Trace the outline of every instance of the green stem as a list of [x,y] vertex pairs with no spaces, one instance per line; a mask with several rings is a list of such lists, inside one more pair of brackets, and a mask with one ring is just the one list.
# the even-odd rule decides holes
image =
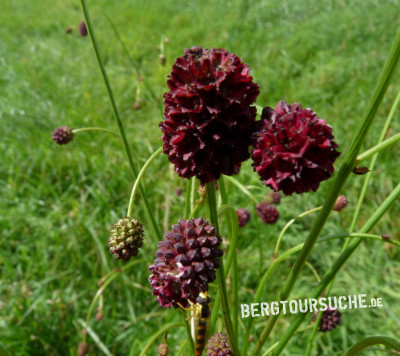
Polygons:
[[[120,134],[126,153],[133,176],[136,178],[138,174],[138,171],[134,162],[127,139],[122,122],[120,118],[113,93],[105,67],[102,60],[94,31],[86,3],[86,0],[80,0],[82,11],[84,16],[88,31],[102,76],[103,80],[105,84],[114,114],[114,116],[118,126]],[[160,241],[162,236],[157,225],[144,188],[140,186],[139,190],[145,204],[147,214],[150,219],[153,229]]]
[[323,312],[318,312],[318,314],[314,324],[312,332],[309,337],[309,339],[307,343],[307,348],[305,354],[305,356],[309,356],[312,350],[313,344],[313,342],[317,333],[318,333],[318,328],[320,323],[321,317],[322,319]]
[[[328,218],[339,194],[348,177],[352,172],[360,148],[368,132],[387,89],[400,57],[400,31],[398,31],[396,38],[379,79],[373,95],[365,112],[359,128],[356,132],[356,135],[349,148],[337,176],[330,189],[326,200],[295,263],[281,292],[280,300],[286,300],[290,294],[293,287],[304,264],[308,258],[320,233],[325,225]],[[279,313],[278,315],[271,317],[257,342],[253,355],[258,355],[267,339],[271,330],[279,317]]]
[[[107,279],[104,279],[104,283],[101,286],[96,293],[89,307],[88,312],[86,318],[85,325],[87,326],[89,325],[89,321],[93,311],[93,309],[97,301],[104,292],[104,291],[111,282],[125,270],[135,265],[146,261],[143,259],[139,259],[134,261],[133,261],[125,265],[121,268],[112,270],[112,273],[109,273]],[[83,334],[83,340],[85,343],[86,339],[86,334]]]
[[356,161],[356,165],[362,161],[367,159],[385,149],[400,140],[400,133],[399,133],[395,135],[366,151],[358,156]]
[[[341,268],[348,259],[361,243],[364,239],[362,237],[354,239],[350,242],[348,247],[341,253],[332,266],[325,274],[313,292],[310,298],[318,298],[327,286],[330,283]],[[360,231],[360,233],[366,233],[372,229],[384,214],[398,198],[400,195],[400,183],[396,187],[380,206],[372,215],[365,224]],[[305,314],[299,314],[291,323],[288,329],[280,339],[279,343],[275,351],[274,356],[279,355],[289,340],[305,317]]]
[[[369,183],[371,177],[371,173],[374,169],[378,156],[379,155],[374,155],[369,166],[370,171],[365,175],[365,179],[360,195],[354,215],[351,223],[350,232],[354,231],[356,223],[358,220],[362,205],[368,189]],[[379,138],[377,144],[381,143],[383,141],[386,134],[389,128],[393,118],[396,110],[400,102],[400,91],[396,98],[386,121],[382,130]]]
[[351,356],[359,354],[361,350],[368,348],[369,346],[381,344],[389,347],[394,350],[399,351],[400,351],[400,342],[399,342],[394,339],[388,337],[380,336],[374,336],[372,337],[368,337],[361,340],[352,346],[344,355],[345,356]]
[[[234,330],[232,324],[231,318],[230,318],[228,301],[225,278],[223,259],[220,259],[220,267],[217,271],[217,283],[222,304],[222,311],[229,340],[230,345],[234,355],[236,356],[240,356],[240,355],[234,335]],[[210,220],[215,227],[218,233],[219,231],[219,227],[218,220],[216,199],[215,188],[215,182],[213,181],[207,184],[207,197],[209,205],[210,213]]]
[[[231,282],[233,293],[232,303],[233,305],[233,324],[235,336],[236,340],[238,340],[239,308],[238,297],[238,276],[237,253],[238,231],[238,218],[235,209],[231,206],[229,204],[225,214],[227,225],[228,225],[229,239],[230,244],[227,259],[226,271],[225,274],[227,279],[229,271],[231,262],[230,261],[233,255],[233,264],[231,276]],[[228,201],[227,194],[225,185],[224,176],[221,176],[219,180],[219,187],[221,199],[223,204],[227,207]]]
[[[368,190],[369,184],[378,156],[379,151],[372,153],[373,157],[369,166],[370,170],[366,175],[363,186],[361,190],[355,211],[353,215],[352,221],[350,227],[350,232],[354,231],[356,223],[358,219],[364,199]],[[383,127],[376,146],[375,148],[379,146],[383,141],[389,128],[395,112],[400,102],[400,92],[399,92],[393,104],[389,114]],[[307,350],[311,350],[313,341],[318,330],[318,323],[315,323],[313,331],[309,338]],[[334,284],[334,278],[328,286],[326,290],[326,296],[330,295],[332,289]],[[344,244],[342,251],[347,247],[350,241],[347,239]],[[361,161],[360,156],[358,156],[357,160]],[[319,313],[318,318],[319,321],[321,314]],[[364,155],[368,152],[372,150],[372,149],[364,153]]]
[[119,137],[121,136],[117,133],[111,130],[105,128],[97,127],[83,127],[85,128],[80,128],[72,130],[72,133],[76,134],[77,133],[88,131],[101,131],[113,134],[114,135]]
[[137,194],[140,184],[141,181],[146,171],[153,161],[162,153],[163,149],[161,146],[160,148],[155,151],[149,158],[143,166],[136,178],[131,194],[127,213],[127,216],[130,217],[132,216],[133,209],[135,198]]
[[317,211],[319,211],[323,208],[322,207],[318,207],[304,212],[289,221],[284,227],[281,231],[281,232],[277,240],[276,246],[274,252],[274,257],[275,259],[278,255],[278,253],[281,241],[285,233],[292,224],[298,220],[308,215]]
[[191,329],[187,319],[185,311],[182,309],[181,308],[182,315],[184,322],[185,327],[187,334],[187,340],[185,341],[189,340],[193,354],[194,354],[195,350],[195,346],[193,338],[191,333]]
[[186,185],[185,202],[185,206],[184,215],[185,219],[188,219],[191,213],[190,199],[191,191],[191,187],[192,179],[188,180],[187,179]]
[[227,176],[226,175],[227,180],[235,185],[247,196],[256,204],[258,204],[258,201],[245,186],[240,183],[235,179],[231,177]]
[[[264,289],[273,273],[280,263],[292,255],[301,250],[304,244],[300,244],[284,252],[280,256],[273,260],[265,273],[262,277],[257,289],[256,294],[254,298],[253,303],[258,303],[261,298],[261,294],[266,291]],[[350,237],[352,241],[356,238],[363,239],[372,239],[380,241],[383,243],[390,243],[400,247],[400,242],[395,240],[390,239],[384,240],[381,236],[373,234],[362,233],[358,232],[359,233],[344,233],[332,235],[321,238],[316,242],[317,244],[328,241],[336,239],[346,239]],[[246,333],[242,350],[243,355],[247,354],[248,342],[249,337],[252,330],[253,322],[254,318],[249,318],[246,328]]]

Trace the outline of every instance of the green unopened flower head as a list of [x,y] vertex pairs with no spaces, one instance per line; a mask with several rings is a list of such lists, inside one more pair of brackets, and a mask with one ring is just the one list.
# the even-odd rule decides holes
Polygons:
[[127,262],[131,257],[135,257],[138,253],[139,249],[143,244],[143,226],[136,218],[125,217],[118,220],[113,226],[111,231],[111,235],[109,241],[110,253],[114,255],[118,259],[122,259]]

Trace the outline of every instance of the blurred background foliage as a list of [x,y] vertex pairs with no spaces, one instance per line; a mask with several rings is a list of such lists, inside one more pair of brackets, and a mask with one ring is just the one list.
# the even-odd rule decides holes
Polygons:
[[[117,130],[89,38],[79,36],[78,26],[83,19],[78,0],[2,0],[0,15],[0,230],[0,344],[12,355],[76,355],[82,328],[79,319],[85,319],[89,305],[98,288],[97,281],[112,269],[124,265],[107,253],[108,232],[113,222],[125,214],[133,181],[121,143],[106,133],[81,133],[66,147],[57,146],[51,139],[53,129],[64,124],[72,127],[99,126]],[[88,0],[88,4],[114,92],[136,161],[139,166],[161,145],[158,124],[162,119],[162,94],[167,91],[166,78],[171,66],[184,49],[194,46],[223,48],[240,56],[249,65],[261,91],[257,105],[274,107],[280,99],[310,107],[331,125],[341,152],[345,152],[369,99],[400,22],[400,3],[395,0],[301,0],[232,0],[228,2],[208,0],[122,0],[117,2]],[[332,291],[334,295],[362,294],[383,298],[384,308],[344,311],[340,328],[316,338],[317,355],[337,354],[364,336],[380,335],[398,338],[400,319],[400,254],[393,246],[371,241],[363,244],[340,273]],[[145,223],[147,235],[141,255],[147,262],[123,272],[103,293],[103,320],[90,319],[92,330],[113,355],[136,355],[163,322],[182,319],[175,310],[162,310],[152,296],[148,283],[148,265],[154,258],[156,240],[146,219],[139,198],[134,215]],[[252,201],[230,186],[230,199],[235,208],[246,207],[252,212],[252,220],[240,233],[239,263],[241,272],[240,303],[250,303],[261,272],[268,266],[278,233],[287,221],[307,209],[320,205],[329,186],[327,180],[317,193],[283,198],[279,208],[281,219],[273,227],[265,225],[257,218]],[[184,197],[175,195],[178,188],[185,189],[185,181],[179,179],[163,155],[150,168],[144,182],[160,228],[165,231],[183,215]],[[398,144],[380,155],[358,224],[359,228],[399,181]],[[332,215],[322,235],[347,231],[364,178],[352,175],[343,192],[351,202],[347,210]],[[398,70],[366,140],[365,149],[374,145],[400,86]],[[336,240],[316,246],[309,261],[321,276],[340,251],[342,242]],[[280,289],[294,261],[294,257],[281,265],[263,295],[263,301],[277,301]],[[303,242],[314,219],[310,216],[293,225],[285,236],[282,250]],[[397,203],[374,229],[377,234],[387,233],[400,240],[399,207]],[[317,279],[306,266],[291,298],[307,297]],[[304,355],[304,339],[309,331],[296,334],[284,355]],[[247,161],[237,179],[245,184],[263,187]],[[186,336],[183,330],[169,333],[170,353],[174,355]],[[278,322],[268,348],[289,325],[291,317],[287,315]],[[90,354],[102,354],[98,343],[88,336]],[[397,110],[389,135],[397,133],[400,127]],[[266,321],[256,318],[255,339]],[[254,191],[260,200],[268,193],[269,188]],[[165,66],[160,63],[160,53],[166,57]],[[370,350],[364,354],[376,355],[378,351]],[[203,206],[199,213],[208,214]],[[157,353],[153,347],[148,355]]]

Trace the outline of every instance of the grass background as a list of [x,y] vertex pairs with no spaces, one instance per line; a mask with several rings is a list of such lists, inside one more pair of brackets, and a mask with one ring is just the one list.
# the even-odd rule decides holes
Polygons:
[[[57,146],[51,139],[53,128],[64,125],[73,127],[100,126],[116,130],[108,100],[88,37],[79,37],[76,27],[83,18],[78,1],[41,0],[3,0],[0,13],[0,193],[0,343],[10,355],[76,355],[77,346],[82,338],[80,319],[85,319],[89,305],[98,288],[97,281],[112,269],[124,265],[107,253],[108,231],[114,221],[125,214],[133,181],[120,142],[105,133],[81,133],[66,147]],[[150,154],[160,146],[158,123],[162,120],[162,95],[166,90],[166,77],[175,59],[191,46],[222,47],[240,56],[248,63],[261,90],[257,105],[274,106],[280,98],[310,107],[331,124],[341,151],[345,151],[369,99],[400,22],[398,1],[381,0],[239,1],[186,0],[121,1],[89,0],[88,4],[124,124],[138,165],[142,165]],[[400,253],[372,240],[362,245],[340,273],[332,291],[334,295],[362,294],[383,298],[384,308],[344,311],[340,328],[316,338],[315,355],[329,355],[340,352],[365,336],[380,335],[400,338]],[[113,355],[136,355],[161,324],[180,319],[180,314],[172,310],[162,310],[149,291],[147,266],[154,259],[155,240],[140,204],[135,209],[135,215],[146,224],[147,235],[141,255],[147,262],[126,271],[103,292],[102,321],[91,320],[90,327]],[[320,205],[329,186],[329,181],[322,184],[318,193],[283,198],[279,209],[281,220],[272,227],[263,225],[255,215],[252,203],[230,186],[230,199],[235,208],[248,207],[253,213],[251,222],[240,233],[240,303],[251,303],[261,270],[268,266],[277,234],[288,220],[307,209]],[[175,194],[176,188],[184,188],[184,182],[177,178],[163,156],[150,168],[145,183],[159,225],[166,229],[181,217],[184,198]],[[357,225],[361,226],[399,181],[397,145],[381,154]],[[333,213],[322,235],[347,231],[363,179],[353,175],[343,191],[352,203],[341,215]],[[366,141],[365,149],[375,142],[400,86],[398,70]],[[317,246],[309,261],[321,276],[340,251],[341,242],[333,241]],[[372,232],[391,234],[392,238],[400,239],[399,206],[397,202]],[[310,216],[292,226],[285,237],[282,248],[286,249],[303,242],[314,220]],[[274,301],[295,259],[290,259],[280,267],[263,295],[263,301]],[[315,275],[306,267],[290,298],[306,297],[316,282]],[[305,330],[294,336],[284,355],[304,355],[304,339],[310,331]],[[261,186],[248,161],[237,180]],[[171,353],[175,355],[186,335],[180,329],[169,334]],[[280,320],[266,348],[290,325],[291,316]],[[102,354],[96,342],[89,336],[90,354]],[[389,135],[398,132],[400,127],[397,110]],[[266,322],[259,317],[256,321],[255,339]],[[108,18],[112,21],[129,53],[125,51],[115,34]],[[165,67],[159,63],[160,43],[164,45]],[[259,200],[269,192],[266,188],[257,192]],[[369,350],[366,355],[383,354],[377,350]],[[67,27],[73,27],[71,35],[64,32]],[[157,354],[154,346],[148,354]]]

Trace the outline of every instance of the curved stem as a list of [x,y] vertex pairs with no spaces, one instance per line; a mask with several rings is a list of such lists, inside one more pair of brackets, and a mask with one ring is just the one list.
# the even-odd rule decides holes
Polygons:
[[[114,269],[110,274],[109,272],[107,279],[104,280],[104,282],[98,290],[95,295],[89,307],[88,313],[87,314],[85,323],[86,327],[89,325],[89,321],[95,305],[97,301],[103,293],[104,291],[111,282],[121,273],[125,270],[135,265],[145,261],[144,259],[140,259],[131,262],[118,269]],[[83,340],[85,343],[86,339],[86,334],[83,334]]]
[[307,211],[300,214],[296,217],[290,220],[284,227],[281,231],[280,235],[278,237],[276,245],[274,252],[274,258],[277,258],[280,245],[283,236],[290,226],[296,221],[314,212],[319,211],[323,208],[322,207],[318,207]]
[[[135,163],[133,159],[122,122],[120,118],[113,93],[106,70],[103,63],[98,46],[93,27],[91,21],[88,9],[87,10],[86,0],[80,0],[82,11],[84,16],[88,31],[102,76],[103,80],[105,84],[110,101],[119,130],[133,176],[136,178],[138,173]],[[141,185],[139,189],[144,202],[147,214],[151,222],[154,231],[160,240],[163,238],[156,223],[153,212],[150,206],[145,189]]]
[[394,339],[388,337],[380,336],[374,336],[372,337],[368,337],[361,340],[352,346],[344,355],[345,356],[351,356],[359,354],[360,351],[370,346],[375,345],[381,344],[389,347],[394,350],[399,351],[400,351],[400,342],[399,342]]
[[395,143],[400,140],[400,133],[397,134],[380,143],[368,150],[358,156],[356,161],[356,165],[362,161],[367,159],[387,148]]
[[163,148],[161,147],[155,151],[146,162],[143,166],[136,178],[131,194],[129,203],[128,207],[127,216],[131,217],[133,211],[133,207],[136,195],[140,185],[141,180],[143,177],[146,171],[151,164],[162,152]]
[[250,192],[246,187],[233,178],[228,176],[226,176],[227,180],[235,185],[247,196],[256,204],[258,204],[258,202],[257,200]]
[[88,131],[101,131],[113,134],[114,135],[119,137],[121,136],[117,133],[111,130],[105,128],[99,127],[83,127],[85,128],[80,128],[72,130],[72,133],[76,134],[77,133]]

